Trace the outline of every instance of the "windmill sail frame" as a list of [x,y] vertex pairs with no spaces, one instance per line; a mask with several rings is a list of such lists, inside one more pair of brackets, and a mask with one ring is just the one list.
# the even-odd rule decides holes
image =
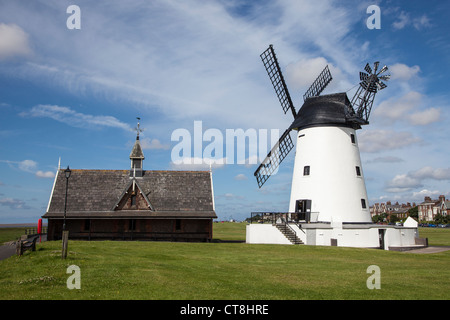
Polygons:
[[257,180],[259,188],[264,184],[271,175],[277,171],[280,164],[286,157],[289,152],[293,149],[294,145],[290,133],[291,129],[287,129],[283,134],[275,145],[268,154],[264,160],[257,169],[254,174]]
[[283,76],[275,53],[272,45],[270,45],[268,49],[263,52],[260,56],[268,74],[277,95],[277,96],[285,114],[290,109],[292,113],[294,118],[296,117],[296,111],[295,109],[285,81]]
[[315,96],[319,96],[320,94],[326,87],[331,81],[333,79],[330,71],[327,65],[322,71],[317,78],[303,96],[304,101],[305,100],[310,97]]

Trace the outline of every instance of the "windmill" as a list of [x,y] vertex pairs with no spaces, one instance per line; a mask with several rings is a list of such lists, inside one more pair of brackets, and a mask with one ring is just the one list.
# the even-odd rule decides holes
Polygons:
[[361,125],[367,125],[375,94],[387,86],[381,80],[386,81],[390,76],[382,75],[387,69],[386,65],[378,72],[379,62],[375,62],[373,71],[368,63],[364,69],[367,73],[361,71],[359,87],[350,103],[346,92],[324,95],[320,95],[333,78],[327,65],[303,96],[304,103],[297,113],[294,106],[272,45],[260,56],[285,114],[290,110],[294,119],[292,123],[284,132],[254,173],[260,189],[270,176],[276,173],[280,164],[295,146],[290,134],[292,130],[297,131],[296,152],[292,182],[289,212],[308,213],[309,218],[325,222],[333,221],[367,223],[371,223],[358,145],[355,130],[361,129]]

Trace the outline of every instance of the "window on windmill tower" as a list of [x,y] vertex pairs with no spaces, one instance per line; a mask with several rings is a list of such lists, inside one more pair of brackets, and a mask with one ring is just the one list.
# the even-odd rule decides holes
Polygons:
[[356,172],[357,176],[361,176],[361,171],[359,166],[356,166]]
[[352,134],[350,135],[351,139],[351,141],[354,145],[356,143],[356,139],[354,134]]
[[310,166],[304,166],[304,168],[303,175],[305,176],[310,175]]
[[361,204],[363,209],[366,209],[366,203],[365,199],[361,199]]

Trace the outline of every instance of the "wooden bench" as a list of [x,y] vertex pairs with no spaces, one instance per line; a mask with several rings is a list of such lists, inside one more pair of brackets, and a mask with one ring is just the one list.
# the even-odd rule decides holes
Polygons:
[[36,251],[36,242],[39,237],[40,236],[33,236],[28,238],[28,236],[26,235],[22,235],[18,240],[16,244],[16,254],[20,256],[27,250]]

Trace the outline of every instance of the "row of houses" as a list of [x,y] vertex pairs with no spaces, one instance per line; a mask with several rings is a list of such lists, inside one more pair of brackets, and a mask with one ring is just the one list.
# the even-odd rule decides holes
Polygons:
[[409,215],[409,210],[413,208],[417,207],[419,221],[433,221],[438,214],[445,216],[450,215],[450,200],[446,199],[444,195],[440,195],[438,199],[434,200],[427,196],[424,199],[424,201],[418,204],[409,202],[400,204],[397,202],[393,205],[389,200],[385,203],[376,203],[370,207],[370,211],[371,217],[378,215],[386,214],[387,220],[391,222],[391,218],[394,214],[400,220],[406,219]]
[[439,215],[446,216],[450,214],[450,203],[449,199],[446,199],[444,195],[440,195],[438,200],[433,200],[429,197],[425,197],[423,202],[418,205],[418,215],[419,221],[433,221],[438,213]]
[[404,203],[400,204],[397,202],[393,205],[390,200],[385,203],[376,203],[372,206],[370,206],[370,213],[372,218],[377,215],[381,215],[385,214],[388,221],[391,221],[394,214],[398,219],[406,219],[408,216],[408,210],[415,207],[417,205],[414,203],[409,203],[404,204]]

